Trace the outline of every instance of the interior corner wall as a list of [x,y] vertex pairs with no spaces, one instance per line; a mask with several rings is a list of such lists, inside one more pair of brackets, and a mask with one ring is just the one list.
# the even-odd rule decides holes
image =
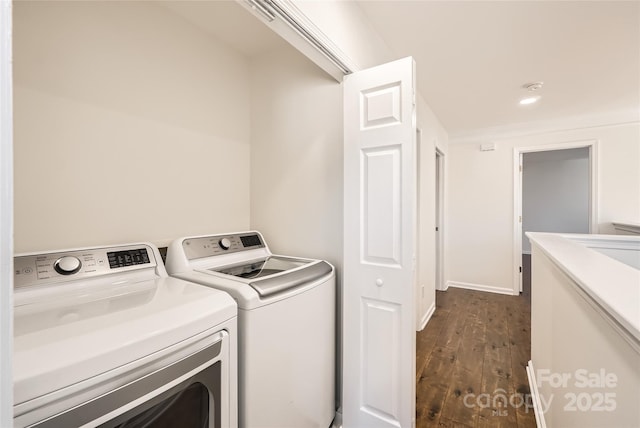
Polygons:
[[251,66],[251,161],[250,165],[251,175],[251,227],[263,233],[273,252],[277,253],[328,260],[339,269],[342,265],[343,219],[343,117],[342,86],[296,50],[291,47],[253,58]]
[[165,245],[172,239],[183,235],[246,229],[249,225],[249,127],[250,105],[248,60],[156,2],[14,2],[14,51],[15,251],[21,252],[144,241]]
[[336,267],[338,332],[336,363],[337,376],[336,391],[336,404],[341,403],[341,280],[343,249],[343,94],[341,85],[296,50],[289,48],[254,57],[251,68],[251,202],[251,228],[262,232],[273,253],[327,260]]
[[514,148],[533,147],[549,144],[598,140],[597,167],[597,203],[598,233],[614,234],[613,221],[640,222],[640,122],[624,125],[590,128],[494,140],[496,151],[480,151],[479,147],[486,139],[475,143],[449,144],[448,159],[448,185],[447,242],[445,258],[447,281],[513,290],[518,286],[513,284],[514,199]]

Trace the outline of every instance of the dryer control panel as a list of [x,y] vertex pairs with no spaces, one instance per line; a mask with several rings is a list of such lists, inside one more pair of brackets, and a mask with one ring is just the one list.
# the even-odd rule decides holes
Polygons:
[[192,238],[185,239],[182,243],[183,250],[188,260],[214,256],[243,251],[246,251],[265,247],[261,235],[256,232],[241,233],[228,235],[220,235]]
[[18,256],[14,258],[14,288],[19,288],[31,285],[40,285],[49,283],[74,280],[119,272],[123,272],[145,268],[156,268],[156,262],[152,248],[145,245],[135,245],[106,248],[47,253],[43,254]]

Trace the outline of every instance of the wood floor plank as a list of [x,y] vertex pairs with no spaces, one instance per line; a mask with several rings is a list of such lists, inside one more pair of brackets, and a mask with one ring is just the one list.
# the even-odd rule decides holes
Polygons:
[[454,421],[450,420],[446,418],[441,418],[437,426],[440,428],[473,428],[473,426],[464,424]]
[[449,312],[444,310],[437,310],[432,316],[426,327],[422,331],[417,333],[416,340],[416,381],[419,379],[435,346],[435,344],[449,316]]
[[470,426],[475,426],[477,421],[478,408],[469,404],[468,396],[475,396],[481,388],[481,377],[471,372],[458,364],[456,364],[453,374],[449,380],[450,384],[444,403],[441,417],[453,421]]
[[530,400],[530,395],[529,400],[527,405],[517,409],[517,428],[529,428],[536,427],[536,422],[535,415],[532,404]]
[[484,365],[481,396],[477,401],[477,405],[479,406],[478,427],[515,427],[517,424],[517,409],[518,401],[514,400],[515,392],[510,376],[503,373],[496,362],[487,359]]
[[436,346],[444,347],[452,349],[457,349],[458,345],[459,345],[466,320],[466,313],[456,313],[456,317],[449,317],[448,321],[442,330],[436,342]]
[[447,379],[451,376],[455,367],[455,359],[447,358],[442,358],[433,354],[428,362],[424,372],[418,382],[430,385],[441,385],[448,388],[448,383]]
[[526,369],[528,362],[531,358],[530,333],[530,310],[527,306],[522,305],[514,309],[512,322],[508,325],[512,364],[513,383],[520,400],[526,403],[527,408],[519,409],[518,414],[520,419],[529,424],[531,416],[531,395]]
[[473,318],[477,321],[483,321],[485,316],[486,311],[489,300],[485,295],[487,293],[479,292],[473,292],[469,296],[466,307],[467,314],[469,318]]
[[430,385],[425,382],[421,385],[419,380],[417,391],[416,420],[416,428],[426,428],[437,427],[440,419],[441,410],[448,387],[441,385]]
[[464,398],[472,398],[480,394],[498,395],[504,390],[513,403],[530,402],[530,393],[525,367],[530,358],[530,302],[521,296],[500,295],[469,290],[451,288],[445,292],[437,292],[435,313],[425,329],[417,334],[417,351],[416,426],[420,428],[443,427],[506,427],[533,428],[537,425],[532,411],[526,404],[516,408],[484,407],[477,405],[465,405]]
[[474,373],[481,372],[484,359],[486,341],[485,338],[485,326],[478,321],[468,317],[468,321],[464,328],[461,341],[456,355],[460,365],[465,368]]
[[418,381],[416,388],[416,422],[418,426],[427,427],[436,426],[440,417],[445,397],[449,388],[447,380],[451,378],[455,365],[455,359],[442,358],[432,355],[428,362],[422,375]]
[[489,358],[502,364],[506,367],[511,367],[510,340],[506,328],[502,331],[494,325],[487,327],[485,345],[485,358]]
[[530,394],[528,382],[528,377],[526,371],[527,364],[530,359],[530,352],[522,346],[516,343],[516,344],[511,345],[511,355],[512,353],[511,369],[513,378],[513,382],[517,390],[521,391],[526,394]]
[[436,292],[436,309],[441,308],[445,308],[448,310],[452,310],[457,307],[456,298],[458,294],[456,293],[456,289],[451,289],[446,292]]
[[442,347],[438,346],[433,349],[432,356],[435,357],[444,359],[448,360],[454,364],[458,357],[458,349],[451,348],[447,347]]

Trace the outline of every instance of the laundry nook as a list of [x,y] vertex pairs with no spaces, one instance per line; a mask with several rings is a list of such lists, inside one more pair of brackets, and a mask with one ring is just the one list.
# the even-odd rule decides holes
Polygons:
[[132,1],[0,0],[0,427],[105,428],[437,428],[441,427],[576,428],[640,427],[640,5],[637,1],[560,2],[305,0],[176,0]]

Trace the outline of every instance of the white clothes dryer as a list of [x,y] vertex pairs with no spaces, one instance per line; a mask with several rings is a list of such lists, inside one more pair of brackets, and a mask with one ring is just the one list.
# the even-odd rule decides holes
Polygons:
[[272,254],[260,233],[254,231],[219,235],[185,237],[176,240],[168,247],[166,265],[170,275],[222,290],[230,294],[238,303],[239,426],[246,428],[329,428],[335,415],[336,305],[335,274],[333,266],[325,261],[276,255]]
[[110,427],[133,426],[164,427],[237,427],[237,306],[228,294],[168,276],[157,248],[150,244],[134,244],[114,247],[90,248],[17,255],[14,260],[14,426],[19,427]]

